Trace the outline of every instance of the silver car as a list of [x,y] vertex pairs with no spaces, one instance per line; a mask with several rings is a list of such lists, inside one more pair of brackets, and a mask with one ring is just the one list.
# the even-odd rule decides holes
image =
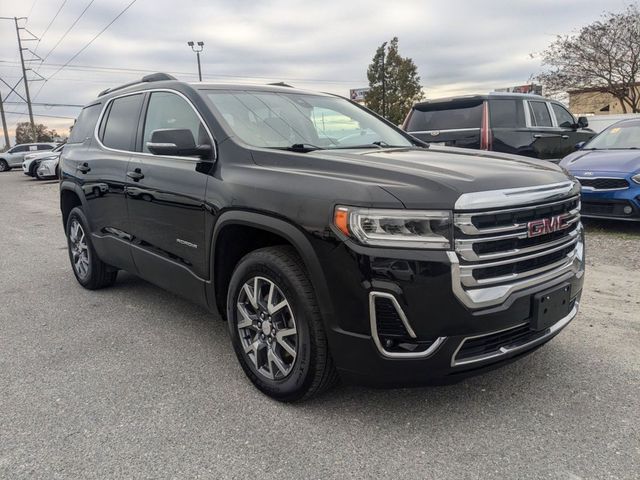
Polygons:
[[46,143],[38,143],[20,144],[15,146],[7,151],[0,154],[0,172],[8,171],[12,168],[19,167],[22,163],[26,154],[31,153],[42,152],[48,150],[52,150],[59,144],[55,143]]

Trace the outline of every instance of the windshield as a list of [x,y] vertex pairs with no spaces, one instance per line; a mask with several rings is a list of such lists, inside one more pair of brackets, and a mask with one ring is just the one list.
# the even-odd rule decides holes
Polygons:
[[295,145],[302,145],[314,148],[330,149],[366,147],[374,145],[379,147],[398,146],[407,147],[413,145],[406,137],[372,115],[342,98],[308,94],[255,91],[225,90],[211,90],[206,92],[216,111],[237,137],[247,144],[258,147],[277,148],[288,148]]
[[609,127],[591,140],[584,148],[597,150],[604,149],[640,149],[640,122],[634,122],[625,124],[616,124]]

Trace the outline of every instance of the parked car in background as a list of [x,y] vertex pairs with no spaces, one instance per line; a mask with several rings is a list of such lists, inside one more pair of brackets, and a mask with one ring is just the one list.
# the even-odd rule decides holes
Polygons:
[[522,155],[534,158],[557,161],[573,151],[576,144],[590,139],[596,134],[587,128],[588,124],[586,117],[575,118],[561,103],[532,94],[493,93],[486,95],[463,96],[420,102],[413,106],[403,125],[404,130],[423,141],[433,144],[494,151]]
[[42,152],[30,153],[24,156],[22,164],[23,173],[29,176],[36,177],[36,171],[42,160],[46,159],[57,158],[64,145],[64,143],[57,146],[52,150]]
[[16,167],[19,167],[22,163],[26,154],[36,152],[54,149],[57,145],[57,143],[30,143],[28,144],[20,144],[13,147],[4,153],[0,153],[0,172],[4,172]]
[[640,118],[640,114],[631,113],[627,114],[601,115],[595,115],[588,117],[589,125],[589,129],[594,131],[596,134],[601,132],[611,125],[620,121],[630,119],[636,118]]
[[577,178],[581,182],[582,208],[582,217],[605,218],[640,221],[640,118],[618,122],[609,127],[584,145],[577,151],[563,159],[561,165]]
[[60,151],[55,155],[53,155],[42,160],[36,170],[36,179],[41,180],[49,179],[54,178],[58,178],[59,169],[59,165]]

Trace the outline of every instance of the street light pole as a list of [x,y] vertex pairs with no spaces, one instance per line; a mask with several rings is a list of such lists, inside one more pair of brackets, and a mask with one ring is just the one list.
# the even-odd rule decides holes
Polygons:
[[200,83],[202,80],[201,66],[200,57],[200,52],[202,52],[204,44],[204,42],[200,41],[196,42],[190,41],[186,43],[192,48],[192,49],[196,54],[197,58],[198,74]]
[[387,42],[384,42],[382,46],[382,116],[386,119],[386,96],[385,63],[386,48]]

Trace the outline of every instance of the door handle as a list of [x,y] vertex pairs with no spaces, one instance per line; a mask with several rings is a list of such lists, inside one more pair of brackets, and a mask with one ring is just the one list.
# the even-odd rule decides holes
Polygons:
[[556,138],[560,136],[561,135],[555,134],[550,133],[548,134],[533,134],[533,138],[537,139],[544,138]]
[[139,180],[144,178],[144,174],[142,173],[140,168],[137,168],[132,171],[128,171],[126,175],[130,178],[133,179],[134,182],[138,182]]
[[85,174],[92,170],[91,169],[88,164],[86,162],[82,164],[78,166],[77,165],[77,170],[84,174]]
[[567,135],[562,135],[561,138],[567,140],[565,139],[569,139],[569,136]]

